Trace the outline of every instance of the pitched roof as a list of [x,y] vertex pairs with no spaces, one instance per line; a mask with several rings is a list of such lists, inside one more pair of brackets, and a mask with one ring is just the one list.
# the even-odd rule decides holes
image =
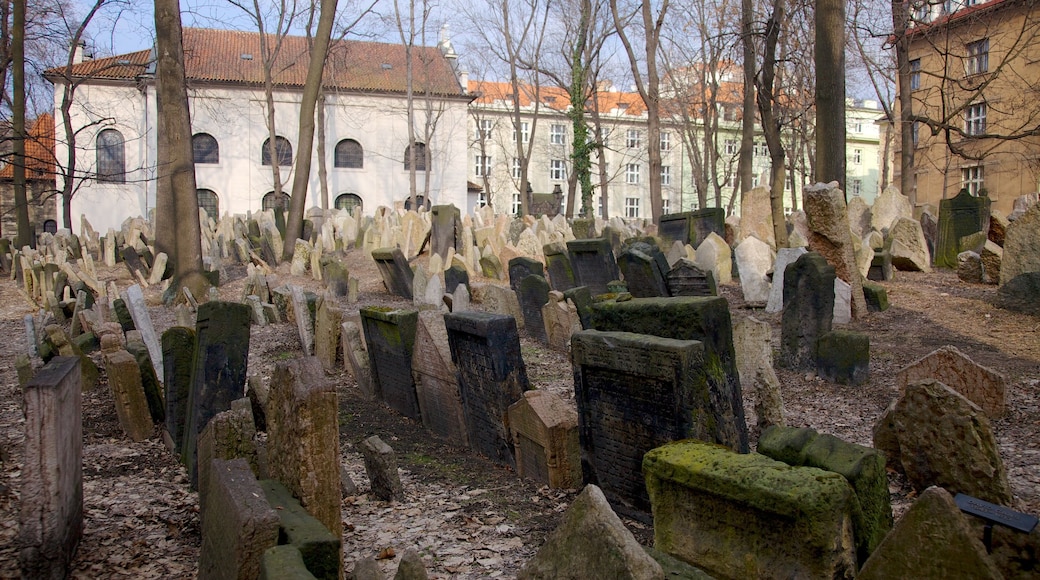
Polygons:
[[[253,32],[192,28],[184,28],[185,76],[189,82],[212,82],[255,86],[264,83],[263,58],[260,46],[260,33]],[[323,80],[326,88],[343,90],[405,93],[407,89],[407,66],[404,46],[397,44],[354,41],[338,41],[331,45]],[[413,90],[418,94],[426,91],[439,96],[463,96],[462,91],[451,65],[436,47],[413,47]],[[286,36],[282,40],[272,66],[274,85],[281,87],[303,87],[306,78],[309,59],[309,49],[306,37]],[[150,50],[85,62],[73,66],[73,76],[84,77],[131,79],[145,71]],[[61,69],[50,69],[48,73],[61,77]],[[277,40],[274,35],[266,35],[272,47]],[[131,66],[116,66],[128,60]]]
[[[645,106],[639,94],[605,90],[599,90],[596,95],[601,112],[605,113],[615,109],[621,110],[624,115],[639,116],[645,113]],[[475,103],[488,105],[498,101],[512,102],[514,91],[511,83],[482,80],[470,80],[467,87],[471,94],[476,96]],[[541,106],[560,112],[566,111],[570,104],[570,97],[567,91],[555,86],[539,86],[537,90],[537,97]],[[519,103],[521,107],[529,107],[534,104],[536,96],[536,87],[522,83],[519,88]]]
[[[25,142],[26,166],[26,180],[54,179],[55,170],[54,143],[55,128],[53,116],[47,112],[38,116],[28,131],[28,137]],[[13,164],[9,162],[0,170],[0,179],[13,179]],[[13,161],[8,156],[7,161]]]

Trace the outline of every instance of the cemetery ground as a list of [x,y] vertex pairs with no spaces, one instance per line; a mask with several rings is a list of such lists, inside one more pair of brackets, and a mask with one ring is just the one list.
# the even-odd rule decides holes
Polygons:
[[[392,574],[406,548],[418,550],[432,578],[512,577],[540,546],[577,493],[539,487],[471,452],[439,442],[418,424],[361,395],[351,374],[337,369],[331,375],[339,394],[341,460],[358,490],[342,500],[344,562],[348,571],[364,556],[376,557],[384,573]],[[813,375],[778,369],[788,426],[810,427],[854,443],[871,446],[871,427],[897,394],[896,370],[944,345],[953,345],[975,361],[1007,376],[1007,413],[993,424],[1015,498],[1014,508],[1037,515],[1040,509],[1040,318],[995,308],[996,287],[962,283],[953,272],[940,270],[932,273],[899,272],[894,281],[884,282],[892,307],[849,325],[870,337],[870,380],[857,388],[831,384]],[[134,444],[120,429],[102,364],[98,386],[83,393],[83,460],[85,531],[73,564],[74,578],[193,578],[197,572],[200,540],[197,494],[189,489],[186,471],[165,448],[159,430],[148,440]],[[19,578],[17,543],[20,483],[25,423],[14,359],[27,348],[22,317],[33,310],[17,291],[16,283],[5,276],[0,282],[0,436],[0,578]],[[405,502],[386,503],[371,498],[358,444],[370,435],[380,435],[396,452],[405,491]],[[248,373],[269,379],[276,362],[300,356],[301,348],[294,324],[252,326]],[[573,373],[568,355],[522,337],[522,352],[531,384],[574,400]],[[358,304],[340,303],[347,318],[357,315],[358,306],[408,304],[386,292],[373,260],[355,249],[344,258],[352,275],[362,279]],[[779,315],[744,307],[739,285],[723,286],[734,320],[749,315],[772,324],[774,349],[779,347]],[[158,305],[160,288],[143,289],[157,333],[174,324],[173,312]],[[915,494],[900,475],[888,474],[896,518],[911,504]],[[241,297],[246,268],[237,264],[228,268],[230,280],[218,289],[223,300],[238,301]],[[289,264],[282,264],[270,286],[289,283],[321,293],[322,283],[289,274]],[[124,290],[134,282],[121,263],[114,268],[99,267],[99,278]],[[652,543],[652,527],[636,521],[624,520],[642,544]],[[756,425],[752,395],[745,388],[744,403],[748,426]],[[752,449],[759,435],[752,426]]]

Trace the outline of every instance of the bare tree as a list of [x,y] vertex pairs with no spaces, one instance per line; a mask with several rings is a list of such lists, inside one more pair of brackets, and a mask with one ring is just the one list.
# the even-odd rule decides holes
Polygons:
[[784,20],[784,4],[786,0],[773,0],[772,13],[766,24],[761,73],[756,77],[757,101],[764,135],[770,155],[771,170],[770,203],[776,247],[787,247],[787,233],[784,215],[783,193],[786,180],[785,173],[785,151],[781,138],[781,123],[774,111],[776,100],[774,89],[777,44],[779,40],[781,24]]

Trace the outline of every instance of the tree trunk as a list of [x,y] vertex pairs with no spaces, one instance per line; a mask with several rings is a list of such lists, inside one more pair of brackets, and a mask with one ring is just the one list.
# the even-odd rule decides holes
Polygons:
[[24,56],[25,36],[25,20],[26,0],[14,0],[13,11],[12,65],[13,69],[13,101],[12,105],[14,138],[13,145],[13,182],[17,228],[15,244],[19,249],[29,244],[35,248],[35,241],[31,233],[28,211],[28,197],[26,192],[25,151],[26,132],[25,127],[25,60]]
[[[755,80],[757,67],[754,44],[752,36],[753,8],[753,0],[741,0],[742,14],[742,28],[741,37],[743,52],[743,112],[741,130],[741,137],[737,171],[736,188],[742,196],[752,188],[753,178],[753,161],[755,109]],[[732,195],[729,205],[731,209],[738,195]]]
[[910,86],[909,39],[906,34],[909,18],[909,7],[906,0],[894,0],[891,2],[894,34],[896,40],[894,44],[897,63],[897,82],[899,109],[899,117],[896,125],[899,133],[900,147],[899,165],[900,169],[900,181],[899,186],[901,193],[909,198],[911,206],[916,206],[916,192],[914,174],[915,145],[913,136],[912,105],[913,101]]
[[330,41],[338,0],[321,0],[321,9],[315,42],[310,54],[310,61],[301,102],[299,135],[297,161],[282,253],[284,261],[292,260],[295,248],[295,244],[302,230],[312,155],[315,124],[315,108],[321,86],[322,75]]
[[846,172],[845,80],[845,46],[844,42],[845,10],[845,0],[817,0],[815,18],[816,108],[816,153],[817,157],[816,180],[823,183],[837,181],[841,190],[845,190]]
[[775,102],[774,89],[775,77],[776,49],[784,16],[784,0],[774,0],[772,14],[767,22],[763,54],[762,70],[756,93],[764,136],[770,153],[771,165],[770,204],[776,248],[787,247],[788,243],[783,200],[783,194],[785,178],[785,152],[781,137],[781,128],[773,109]]
[[174,199],[157,203],[157,208],[173,208],[173,215],[161,219],[157,216],[157,229],[168,228],[173,231],[175,250],[170,256],[174,266],[174,288],[186,286],[197,296],[203,295],[209,285],[202,273],[201,233],[191,139],[191,127],[185,81],[182,33],[178,0],[154,0],[157,52],[156,73],[158,101],[158,133],[167,137],[158,141],[164,147],[158,151],[159,183],[167,182],[157,190]]

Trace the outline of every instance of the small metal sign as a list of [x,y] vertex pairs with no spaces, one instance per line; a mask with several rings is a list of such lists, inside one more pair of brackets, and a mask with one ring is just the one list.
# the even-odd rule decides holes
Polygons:
[[1012,510],[1006,507],[998,505],[964,494],[958,493],[954,499],[956,504],[961,511],[1022,532],[1030,533],[1038,523],[1038,518],[1032,515]]

